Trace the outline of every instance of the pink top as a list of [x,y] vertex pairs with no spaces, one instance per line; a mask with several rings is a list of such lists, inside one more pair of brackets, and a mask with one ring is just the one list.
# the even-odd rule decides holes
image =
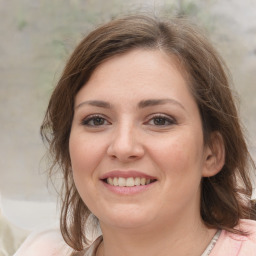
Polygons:
[[211,256],[255,256],[256,254],[256,221],[248,220],[241,220],[240,223],[237,228],[238,228],[249,233],[248,236],[244,236],[233,234],[229,232],[223,230],[210,255]]
[[[209,256],[256,256],[256,221],[248,220],[241,220],[237,228],[242,230],[248,232],[248,236],[244,236],[233,234],[229,232],[223,230],[220,235],[216,243]],[[14,256],[60,256],[71,255],[71,248],[66,245],[63,240],[60,234],[57,230],[51,230],[30,236],[24,243]],[[94,256],[97,248],[102,238],[99,238],[91,245],[89,249],[85,250],[84,254],[80,254],[78,255],[90,256]]]

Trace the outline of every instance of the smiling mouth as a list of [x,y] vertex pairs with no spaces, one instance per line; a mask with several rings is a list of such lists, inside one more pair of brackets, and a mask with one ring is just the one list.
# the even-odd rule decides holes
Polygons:
[[126,178],[122,177],[112,177],[114,178],[108,177],[110,178],[103,179],[104,182],[112,186],[126,187],[143,186],[148,185],[156,181],[156,179],[151,179],[136,177],[135,178],[133,177]]

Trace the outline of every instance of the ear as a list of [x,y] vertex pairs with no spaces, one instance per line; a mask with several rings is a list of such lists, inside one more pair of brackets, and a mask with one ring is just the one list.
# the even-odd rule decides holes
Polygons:
[[205,145],[204,164],[202,175],[204,177],[210,177],[215,175],[220,172],[225,162],[225,148],[222,135],[218,132],[213,132],[210,137],[210,141],[206,147]]

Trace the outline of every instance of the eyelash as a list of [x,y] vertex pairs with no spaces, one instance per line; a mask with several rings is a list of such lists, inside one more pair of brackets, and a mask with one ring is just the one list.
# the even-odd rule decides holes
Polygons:
[[[89,127],[99,127],[105,125],[111,124],[106,120],[107,119],[103,116],[99,115],[91,115],[82,120],[81,124]],[[99,119],[104,122],[104,124],[90,124],[91,121],[94,122],[98,119],[99,122]],[[108,123],[106,124],[105,123],[106,121]]]
[[[145,123],[150,123],[150,121],[153,121],[154,123],[150,125],[157,126],[162,126],[164,127],[172,125],[177,124],[176,120],[174,118],[167,116],[163,114],[156,114],[152,116],[151,116],[149,120]],[[160,122],[160,124],[158,123],[157,125],[154,121],[158,120],[157,119],[165,122],[164,123],[164,124]],[[166,123],[167,121],[167,125]]]
[[[163,114],[156,114],[152,116],[143,124],[148,124],[154,126],[161,126],[163,127],[170,126],[178,123],[176,121],[174,118],[167,116]],[[81,124],[90,127],[98,127],[111,124],[104,116],[99,115],[95,114],[97,115],[91,115],[82,120]],[[101,121],[101,122],[97,124],[93,123],[93,124],[89,122],[94,122],[96,121]],[[154,121],[158,120],[158,124]],[[150,124],[151,121],[153,121],[153,124]]]

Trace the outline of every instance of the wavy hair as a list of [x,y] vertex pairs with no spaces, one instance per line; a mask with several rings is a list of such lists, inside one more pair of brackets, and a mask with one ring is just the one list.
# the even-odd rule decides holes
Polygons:
[[67,62],[59,81],[51,96],[45,117],[41,127],[41,134],[43,138],[49,145],[49,152],[53,160],[50,172],[57,166],[59,171],[63,174],[62,208],[60,225],[63,237],[68,244],[77,251],[81,251],[88,242],[85,235],[86,225],[90,211],[82,200],[74,184],[69,153],[69,139],[74,110],[74,100],[77,93],[86,83],[96,68],[102,63],[113,56],[125,53],[134,49],[160,49],[177,58],[188,75],[188,85],[194,97],[200,111],[205,144],[211,144],[210,134],[216,131],[222,136],[226,154],[224,167],[217,175],[207,178],[202,178],[201,187],[201,201],[200,208],[202,220],[209,227],[227,230],[233,232],[242,232],[234,229],[240,218],[251,219],[255,218],[254,206],[251,200],[252,186],[250,179],[250,170],[255,170],[255,166],[249,153],[239,119],[235,102],[230,85],[229,73],[224,63],[215,50],[197,27],[184,19],[176,18],[166,20],[145,15],[131,15],[113,20],[97,28],[86,36],[76,48]]

